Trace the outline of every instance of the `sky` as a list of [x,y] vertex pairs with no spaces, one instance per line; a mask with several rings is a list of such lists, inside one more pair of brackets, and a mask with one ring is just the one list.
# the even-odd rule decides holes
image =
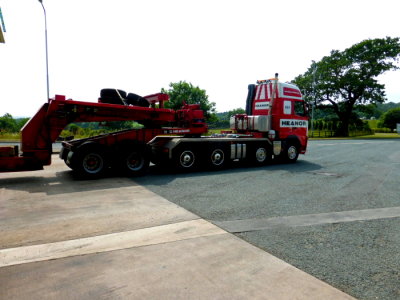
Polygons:
[[[334,0],[291,0],[281,1],[259,0],[100,0],[42,0],[47,14],[49,80],[50,98],[57,94],[76,100],[97,102],[101,88],[116,88],[144,96],[158,92],[163,88],[168,88],[169,83],[184,80],[207,91],[210,101],[215,102],[217,111],[222,112],[245,106],[248,85],[259,79],[269,79],[277,72],[281,81],[290,81],[307,70],[313,60],[317,61],[330,54],[331,49],[343,50],[363,40],[372,38],[399,37],[400,20],[398,16],[400,5],[399,0]],[[44,11],[38,0],[0,0],[6,31],[4,35],[6,43],[0,45],[0,116],[9,113],[15,117],[32,116],[47,100]],[[386,73],[377,79],[385,85],[388,101],[400,102],[400,70]]]

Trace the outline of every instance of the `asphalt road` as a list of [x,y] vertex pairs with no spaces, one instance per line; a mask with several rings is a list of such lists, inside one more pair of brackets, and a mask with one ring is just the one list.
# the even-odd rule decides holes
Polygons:
[[229,231],[285,261],[359,299],[400,299],[400,293],[400,180],[400,140],[327,140],[310,142],[307,156],[301,156],[296,164],[271,165],[259,168],[234,167],[230,169],[214,172],[200,172],[185,174],[176,174],[151,168],[149,175],[136,179],[137,183]]

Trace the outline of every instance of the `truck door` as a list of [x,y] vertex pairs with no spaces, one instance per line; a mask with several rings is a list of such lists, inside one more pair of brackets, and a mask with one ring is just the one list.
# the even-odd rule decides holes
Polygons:
[[281,115],[280,124],[281,131],[284,132],[284,137],[294,135],[299,137],[303,137],[308,135],[308,120],[306,111],[305,106],[303,101],[294,100],[290,99],[284,99],[283,102],[283,114]]
[[304,101],[294,101],[294,119],[301,121],[298,127],[294,127],[293,129],[296,135],[301,136],[308,136],[308,119],[306,107]]

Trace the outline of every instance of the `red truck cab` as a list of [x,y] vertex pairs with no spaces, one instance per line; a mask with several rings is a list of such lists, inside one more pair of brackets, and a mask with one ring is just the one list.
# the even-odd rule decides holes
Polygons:
[[248,94],[246,102],[246,114],[236,115],[231,117],[230,124],[231,129],[236,133],[243,136],[251,136],[257,139],[266,138],[271,146],[272,150],[270,150],[275,157],[288,162],[295,162],[300,154],[305,154],[307,146],[308,136],[308,118],[306,106],[301,93],[298,87],[292,84],[278,82],[277,73],[275,78],[267,80],[260,80],[255,84],[248,85]]
[[306,150],[308,135],[308,119],[306,106],[301,93],[298,87],[292,84],[280,82],[276,78],[269,80],[258,81],[256,86],[254,86],[254,98],[252,102],[250,114],[255,116],[260,115],[269,116],[270,130],[275,130],[275,138],[280,140],[295,139],[299,139],[300,153],[304,154]]

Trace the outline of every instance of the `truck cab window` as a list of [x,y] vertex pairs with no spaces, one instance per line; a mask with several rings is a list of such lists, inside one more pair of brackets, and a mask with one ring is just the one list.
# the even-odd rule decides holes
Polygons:
[[304,103],[300,101],[295,101],[294,106],[295,114],[299,116],[306,116],[304,105]]

